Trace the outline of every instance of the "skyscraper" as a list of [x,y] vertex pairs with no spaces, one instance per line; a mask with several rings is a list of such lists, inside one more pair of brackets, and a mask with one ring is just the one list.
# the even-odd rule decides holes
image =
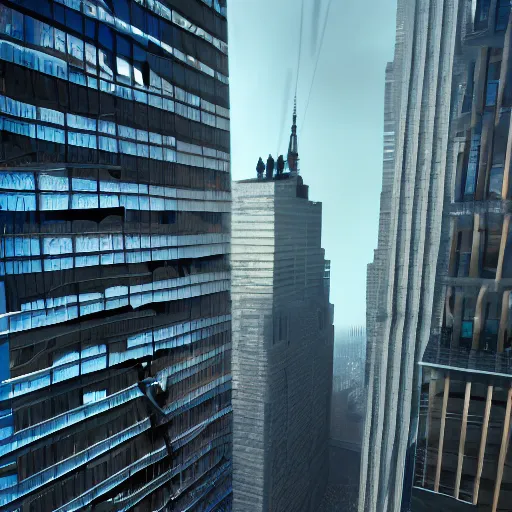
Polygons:
[[492,512],[510,510],[511,454],[509,450],[512,371],[507,351],[508,346],[510,285],[507,274],[512,257],[508,252],[509,222],[508,207],[511,145],[510,114],[512,103],[510,2],[484,0],[445,2],[399,2],[393,87],[395,106],[395,163],[390,217],[380,227],[391,234],[384,248],[384,274],[376,275],[374,265],[369,270],[369,280],[379,291],[369,290],[369,321],[373,321],[373,332],[368,349],[368,400],[360,494],[360,510],[399,511],[443,510],[448,512],[475,509]]
[[0,509],[5,510],[57,511],[88,510],[229,510],[231,500],[231,375],[229,238],[230,214],[228,52],[225,0],[131,1],[39,0],[7,2],[0,4],[0,328]]
[[446,197],[430,339],[422,358],[423,378],[414,482],[417,502],[429,505],[434,495],[442,510],[469,510],[477,506],[479,510],[492,512],[512,510],[512,452],[509,448],[512,404],[511,315],[512,264],[510,214],[512,137],[511,120],[512,94],[512,21],[510,15],[510,2],[492,2],[478,1],[472,11],[469,4],[465,5],[466,31],[460,42],[463,65],[455,80],[460,92],[454,99],[454,117],[451,141],[454,165],[450,178],[446,183]]
[[277,175],[272,173],[273,162],[270,158],[267,166],[268,176],[263,178],[263,168],[259,165],[259,178],[236,182],[233,186],[232,253],[233,352],[233,508],[240,512],[317,511],[327,482],[328,459],[329,415],[332,379],[333,333],[333,312],[329,302],[329,266],[321,246],[322,206],[308,200],[308,190],[298,173],[298,158],[294,117],[287,168],[282,169],[284,161],[278,158]]
[[457,31],[461,29],[459,6],[462,0],[399,0],[397,8],[397,29],[394,62],[387,67],[386,88],[383,192],[381,198],[381,220],[379,226],[379,246],[368,274],[368,321],[366,417],[363,438],[359,508],[361,512],[394,512],[401,510],[404,481],[411,467],[405,464],[414,448],[418,411],[420,383],[419,361],[429,338],[437,258],[440,242],[446,169],[453,164],[448,144],[451,109],[452,80]]

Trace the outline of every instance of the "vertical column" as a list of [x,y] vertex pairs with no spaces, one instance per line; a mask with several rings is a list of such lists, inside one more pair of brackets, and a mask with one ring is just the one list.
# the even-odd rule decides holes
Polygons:
[[476,213],[474,215],[473,234],[471,254],[470,265],[469,277],[478,277],[479,273],[479,265],[480,231],[480,214]]
[[485,294],[487,290],[487,286],[482,286],[479,292],[476,304],[475,310],[474,323],[474,327],[472,345],[472,350],[478,350],[479,346],[480,336],[482,328],[482,319],[483,301]]
[[454,317],[453,325],[452,346],[454,347],[458,347],[460,343],[460,337],[462,321],[463,309],[463,301],[464,297],[463,292],[460,288],[459,291],[455,292]]
[[471,382],[468,381],[466,384],[463,414],[462,421],[460,441],[459,445],[458,460],[455,488],[454,497],[458,499],[459,498],[460,486],[463,462],[467,428],[467,423],[469,406],[470,402],[471,392]]
[[[452,221],[451,231],[452,235],[452,240],[450,256],[449,265],[449,275],[451,276],[458,277],[454,275],[457,261],[456,260],[458,241],[459,236],[458,229],[458,219],[455,217]],[[460,253],[459,258],[460,260]]]
[[510,172],[506,171],[511,168],[512,158],[512,115],[510,118],[510,123],[508,137],[506,153],[505,160],[503,181],[502,188],[502,199],[504,200],[508,199],[509,179]]
[[478,500],[480,482],[483,466],[483,461],[484,457],[487,438],[488,429],[490,413],[492,402],[493,386],[488,386],[486,405],[484,414],[482,431],[481,440],[478,458],[477,469],[477,473],[475,479],[474,489],[473,496],[473,504],[477,506]]
[[441,418],[440,433],[438,451],[436,473],[435,479],[434,490],[435,492],[439,492],[440,479],[441,473],[444,438],[446,418],[447,405],[449,396],[450,378],[449,373],[445,378],[444,385],[444,389]]
[[509,316],[509,301],[511,292],[512,291],[508,290],[503,293],[502,301],[502,305],[499,330],[498,339],[498,343],[497,352],[502,353],[504,349],[505,339],[508,324]]
[[472,113],[471,126],[475,126],[483,110],[485,101],[486,76],[487,72],[487,61],[488,51],[487,47],[481,47],[479,55],[476,62],[474,81],[475,86],[474,89],[474,97]]
[[432,413],[433,405],[435,400],[436,392],[437,373],[435,370],[431,370],[430,380],[429,385],[429,390],[428,405],[426,425],[426,433],[425,454],[423,471],[422,480],[422,487],[425,487],[426,474],[428,466],[428,456],[429,438],[429,434],[431,430],[432,418]]
[[498,467],[493,500],[492,512],[497,512],[500,491],[503,475],[504,465],[508,447],[508,443],[510,431],[510,417],[512,405],[512,386],[508,392],[508,396],[503,430],[502,439],[498,463]]
[[509,229],[510,223],[510,214],[506,214],[504,218],[502,230],[497,268],[496,275],[496,281],[500,281],[502,277],[505,251],[507,243]]

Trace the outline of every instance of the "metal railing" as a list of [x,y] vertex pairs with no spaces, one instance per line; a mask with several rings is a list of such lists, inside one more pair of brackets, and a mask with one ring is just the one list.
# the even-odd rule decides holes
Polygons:
[[512,358],[509,352],[501,353],[494,353],[475,350],[470,350],[460,347],[453,347],[445,346],[442,342],[442,335],[437,335],[431,337],[423,356],[422,361],[422,365],[428,366],[433,365],[458,369],[465,371],[473,371],[479,373],[510,375],[512,376]]

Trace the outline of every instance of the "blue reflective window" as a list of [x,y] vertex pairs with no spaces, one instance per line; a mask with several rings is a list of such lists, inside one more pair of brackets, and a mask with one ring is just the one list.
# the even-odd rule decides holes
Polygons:
[[24,38],[23,22],[23,18],[24,18],[22,14],[16,11],[12,11],[12,19],[11,36],[18,39],[23,40]]
[[503,165],[492,166],[490,174],[488,196],[493,199],[501,199],[502,195],[503,175]]
[[107,26],[105,24],[101,23],[99,26],[99,33],[98,37],[100,44],[101,44],[112,51],[113,47],[114,42],[112,30]]
[[115,0],[113,3],[115,15],[127,23],[130,23],[130,6],[128,0]]
[[174,46],[173,38],[173,34],[174,34],[172,26],[168,23],[162,22],[160,26],[161,34],[161,40],[171,46]]
[[119,35],[118,34],[116,38],[117,42],[117,53],[127,57],[131,57],[131,43],[125,38]]
[[160,41],[160,37],[159,22],[158,18],[152,15],[148,14],[146,19],[147,23],[147,33]]
[[134,60],[142,62],[145,62],[147,59],[147,55],[146,51],[139,46],[135,44],[133,46]]
[[38,39],[40,39],[35,35],[38,30],[38,26],[40,22],[32,18],[27,16],[25,19],[25,41],[28,43],[37,45],[39,43]]
[[85,21],[85,32],[86,36],[92,39],[96,39],[96,21],[86,18]]
[[50,1],[48,0],[37,0],[37,2],[31,2],[30,9],[44,16],[45,17],[50,18],[52,17],[51,6]]
[[481,30],[486,29],[489,16],[489,12],[491,0],[479,0],[476,8],[475,19],[475,30]]
[[81,13],[70,9],[66,9],[66,25],[71,29],[83,35],[83,19]]
[[472,136],[467,170],[466,174],[465,189],[464,195],[467,196],[473,197],[476,187],[476,181],[478,173],[481,139],[481,123],[475,127],[474,132]]
[[486,106],[495,106],[497,98],[499,86],[499,80],[492,80],[494,81],[490,81],[487,83],[486,98]]
[[510,11],[511,7],[510,0],[498,0],[498,3],[496,13],[496,25],[495,27],[496,31],[502,31],[506,30],[508,23]]
[[63,6],[56,3],[54,3],[54,20],[62,24],[65,24],[65,11]]
[[9,349],[9,345],[7,341],[3,342],[0,342],[0,382],[1,382],[10,378],[10,371],[9,366],[10,360]]
[[144,32],[146,32],[145,21],[145,11],[135,2],[131,2],[131,19],[133,20],[133,24],[137,27]]

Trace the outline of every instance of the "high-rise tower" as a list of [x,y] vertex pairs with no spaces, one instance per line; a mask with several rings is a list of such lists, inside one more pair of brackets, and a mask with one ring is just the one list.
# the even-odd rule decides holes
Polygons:
[[229,242],[230,210],[228,56],[225,1],[199,0],[131,1],[41,0],[0,4],[0,430],[0,510],[60,511],[85,510],[229,510],[231,500],[231,362]]
[[297,161],[296,128],[294,113],[291,151],[295,164],[288,163],[289,172],[252,179],[233,183],[232,252],[233,350],[233,508],[239,512],[254,512],[317,511],[327,482],[329,429],[333,347],[333,312],[329,300],[329,266],[321,246],[322,205],[308,200],[308,189],[294,170]]
[[[369,269],[368,316],[369,342],[367,368],[368,397],[360,491],[360,511],[407,511],[440,510],[451,512],[479,509],[486,512],[509,511],[512,457],[509,447],[512,404],[512,368],[510,362],[510,284],[508,276],[511,267],[509,213],[512,137],[510,114],[512,105],[511,52],[512,24],[509,0],[403,1],[398,4],[397,37],[392,81],[394,112],[394,166],[391,193],[382,195],[379,245],[375,261]],[[389,202],[389,216],[382,208]]]
[[381,197],[381,219],[379,225],[379,245],[368,273],[367,326],[366,418],[363,437],[359,511],[364,512],[397,512],[401,510],[404,479],[410,469],[406,461],[414,449],[420,384],[419,361],[429,338],[436,265],[440,242],[446,169],[452,165],[448,142],[451,113],[452,78],[455,62],[457,31],[461,28],[459,6],[462,0],[399,0],[397,8],[397,29],[394,60],[386,72],[386,87],[383,190]]

